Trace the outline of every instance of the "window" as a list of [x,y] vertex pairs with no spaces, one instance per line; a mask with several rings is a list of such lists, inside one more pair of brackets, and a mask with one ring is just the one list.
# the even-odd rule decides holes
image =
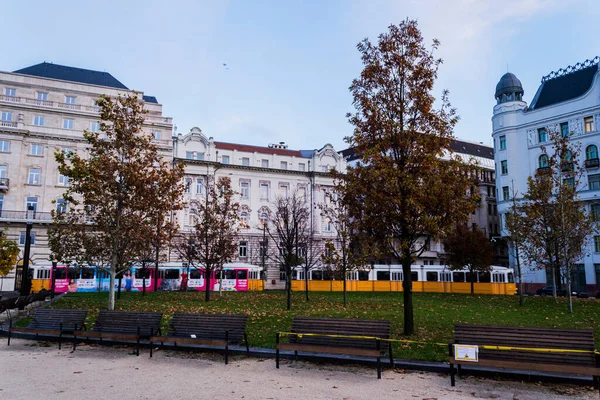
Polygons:
[[247,199],[249,196],[249,183],[247,182],[242,182],[241,185],[241,197]]
[[504,201],[506,201],[510,199],[509,190],[509,188],[510,187],[506,186],[502,188],[503,198]]
[[330,168],[328,165],[323,165],[322,168],[322,172],[327,173],[329,172]]
[[37,205],[38,201],[37,197],[28,197],[26,200],[26,210],[29,211],[30,209],[31,208],[34,213],[37,211]]
[[69,177],[61,174],[59,172],[59,177],[58,181],[59,185],[68,186],[69,184]]
[[63,213],[67,211],[67,202],[63,199],[58,199],[56,202],[56,212],[60,214],[61,213]]
[[589,160],[598,159],[598,151],[597,146],[593,145],[591,145],[586,148],[586,160]]
[[575,181],[574,177],[568,177],[563,179],[563,184],[564,184],[569,187],[572,188],[575,186]]
[[194,269],[192,270],[190,270],[189,279],[204,279],[204,273],[205,272]]
[[584,118],[584,125],[585,133],[593,132],[595,130],[594,125],[594,120],[592,116]]
[[10,149],[9,142],[8,140],[0,140],[0,152],[9,152]]
[[6,179],[7,177],[7,166],[5,165],[0,165],[0,179]]
[[289,187],[286,185],[280,185],[279,188],[280,197],[283,198],[288,198],[289,194]]
[[564,137],[568,137],[570,135],[568,122],[564,122],[566,123],[561,123],[560,126],[561,135]]
[[298,170],[300,171],[304,171],[306,170],[306,166],[305,163],[299,163],[298,166]]
[[438,280],[438,272],[436,271],[427,271],[426,274],[426,280],[429,282],[437,282]]
[[298,190],[298,194],[299,198],[303,201],[306,201],[306,188],[304,187],[299,187]]
[[591,215],[593,220],[596,221],[600,221],[600,204],[592,204],[591,207]]
[[45,118],[44,116],[40,116],[36,115],[34,118],[33,124],[36,126],[44,126],[45,124]]
[[538,142],[541,143],[546,142],[547,139],[546,130],[545,128],[539,128],[538,131]]
[[187,151],[186,154],[186,159],[188,159],[193,160],[194,158],[194,152]]
[[71,155],[69,154],[73,153],[73,150],[72,149],[67,147],[63,147],[62,150],[63,154],[66,156]]
[[185,181],[185,185],[186,191],[187,193],[191,193],[192,178],[186,178]]
[[37,168],[31,168],[29,169],[28,180],[28,184],[33,185],[39,185],[41,181],[41,169]]
[[549,164],[549,159],[547,155],[548,154],[541,154],[538,160],[539,168],[547,168]]
[[30,155],[38,156],[42,156],[43,154],[43,146],[40,144],[31,144],[30,147]]
[[92,122],[91,125],[91,132],[100,132],[100,123],[98,122]]
[[485,272],[483,273],[479,273],[479,282],[482,283],[490,283],[491,281],[491,275],[489,272]]
[[285,161],[281,161],[280,168],[284,170],[287,170],[288,168],[288,163]]
[[161,138],[161,133],[157,131],[152,131],[151,134],[153,139],[156,140],[160,140]]
[[229,164],[230,162],[230,157],[227,155],[223,155],[222,158],[222,164]]
[[237,273],[237,279],[244,280],[248,279],[248,275],[246,270],[239,270],[237,271],[233,270],[234,273],[238,272]]
[[250,159],[247,157],[243,157],[242,160],[242,166],[249,166],[250,164]]
[[260,199],[263,200],[268,200],[269,198],[269,185],[264,183],[261,183],[260,186]]
[[16,89],[12,88],[5,88],[5,96],[9,96],[14,97],[16,96]]
[[377,272],[376,276],[377,280],[382,280],[389,281],[390,279],[390,272],[388,271],[377,271]]
[[506,136],[503,135],[499,137],[499,144],[500,150],[506,150]]
[[47,101],[48,99],[48,93],[44,92],[37,92],[37,100]]
[[[21,245],[25,245],[26,236],[26,232],[20,232],[20,236],[19,243]],[[35,245],[35,232],[32,231],[30,234],[30,241],[31,245]]]
[[330,219],[328,218],[326,218],[324,222],[323,229],[324,232],[331,232],[332,230],[332,223]]
[[259,251],[260,257],[266,257],[267,255],[268,243],[265,239],[265,241],[260,241],[259,244]]
[[239,244],[239,257],[247,257],[247,242],[245,241],[241,241]]
[[502,162],[501,160],[501,171],[502,175],[504,175],[508,174],[508,171],[507,160],[503,160]]
[[196,181],[196,194],[201,194],[203,190],[203,179],[201,178],[197,178]]
[[240,215],[240,226],[244,228],[249,228],[248,219],[248,213],[244,211]]
[[12,121],[12,113],[10,112],[2,112],[0,115],[2,121]]
[[588,175],[588,189],[591,190],[599,190],[600,188],[600,174],[595,174],[593,175]]
[[266,168],[270,167],[269,166],[269,160],[267,160],[263,159],[262,161],[261,159],[261,167]]
[[63,129],[73,129],[73,124],[74,120],[72,119],[63,119]]
[[465,282],[465,273],[463,272],[453,272],[453,281],[456,282]]
[[260,219],[261,227],[263,227],[264,229],[266,222],[267,224],[268,218],[268,217],[267,213],[263,213],[260,215]]
[[65,99],[65,103],[68,104],[76,104],[76,97],[72,96],[66,96]]
[[179,279],[180,273],[179,269],[166,269],[164,272],[164,279]]
[[594,236],[594,252],[600,252],[600,236]]

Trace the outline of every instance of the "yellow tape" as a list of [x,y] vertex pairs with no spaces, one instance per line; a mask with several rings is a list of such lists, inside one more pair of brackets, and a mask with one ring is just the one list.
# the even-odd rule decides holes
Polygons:
[[[340,338],[353,339],[358,339],[377,340],[390,342],[405,343],[428,345],[447,346],[449,345],[446,343],[417,341],[413,340],[399,339],[382,338],[371,336],[347,335],[321,334],[310,333],[278,332],[282,336],[296,336],[301,339],[303,336]],[[600,351],[594,350],[579,350],[547,348],[532,348],[520,347],[502,346],[480,345],[479,348],[491,350],[510,351],[522,351],[548,353],[592,353],[600,356]]]

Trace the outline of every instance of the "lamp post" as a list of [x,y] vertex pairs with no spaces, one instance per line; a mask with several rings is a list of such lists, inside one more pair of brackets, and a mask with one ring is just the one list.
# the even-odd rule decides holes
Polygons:
[[31,215],[34,211],[34,207],[29,204],[28,209],[26,216],[26,232],[24,254],[20,293],[21,296],[26,296],[30,293],[31,289],[31,282],[29,278],[29,262],[30,254],[31,240],[32,220]]
[[58,261],[55,257],[52,261],[51,281],[51,298],[53,299],[55,295],[55,279],[57,264]]

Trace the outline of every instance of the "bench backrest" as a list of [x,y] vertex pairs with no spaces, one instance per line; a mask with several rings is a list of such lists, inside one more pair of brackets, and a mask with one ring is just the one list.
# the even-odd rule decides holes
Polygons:
[[86,310],[58,309],[40,308],[34,311],[34,314],[29,324],[28,328],[39,329],[53,329],[57,330],[61,328],[61,322],[62,324],[62,329],[75,329],[80,330],[83,328],[88,311]]
[[[298,333],[307,333],[333,335],[364,336],[381,338],[385,339],[390,338],[391,324],[389,320],[373,320],[326,318],[300,317],[294,317],[291,332]],[[376,349],[376,341],[372,339],[352,338],[342,338],[322,336],[303,336],[302,337],[290,336],[290,342],[339,347],[346,347]],[[380,344],[382,350],[387,349],[387,341]]]
[[225,332],[228,331],[228,339],[230,343],[242,343],[247,324],[248,316],[244,314],[210,314],[188,313],[175,313],[169,328],[169,336],[186,337],[190,337],[195,334],[196,338],[209,339],[225,339]]
[[479,358],[486,359],[539,363],[581,365],[596,365],[594,337],[592,330],[582,330],[546,328],[470,325],[455,325],[455,343],[462,344],[498,346],[525,348],[584,350],[590,352],[578,353],[544,353],[531,351],[479,349]]
[[94,324],[93,331],[108,333],[120,333],[137,334],[139,329],[140,335],[147,335],[156,334],[160,327],[160,322],[163,314],[159,312],[139,312],[121,311],[101,310]]

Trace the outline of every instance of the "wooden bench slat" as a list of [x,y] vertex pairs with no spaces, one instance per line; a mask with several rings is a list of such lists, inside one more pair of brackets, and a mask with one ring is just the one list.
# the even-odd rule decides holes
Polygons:
[[326,347],[318,345],[285,343],[281,343],[277,345],[277,349],[284,350],[290,350],[310,352],[321,353],[341,354],[363,356],[377,357],[380,353],[376,350],[342,347],[337,348],[332,346],[330,347]]

